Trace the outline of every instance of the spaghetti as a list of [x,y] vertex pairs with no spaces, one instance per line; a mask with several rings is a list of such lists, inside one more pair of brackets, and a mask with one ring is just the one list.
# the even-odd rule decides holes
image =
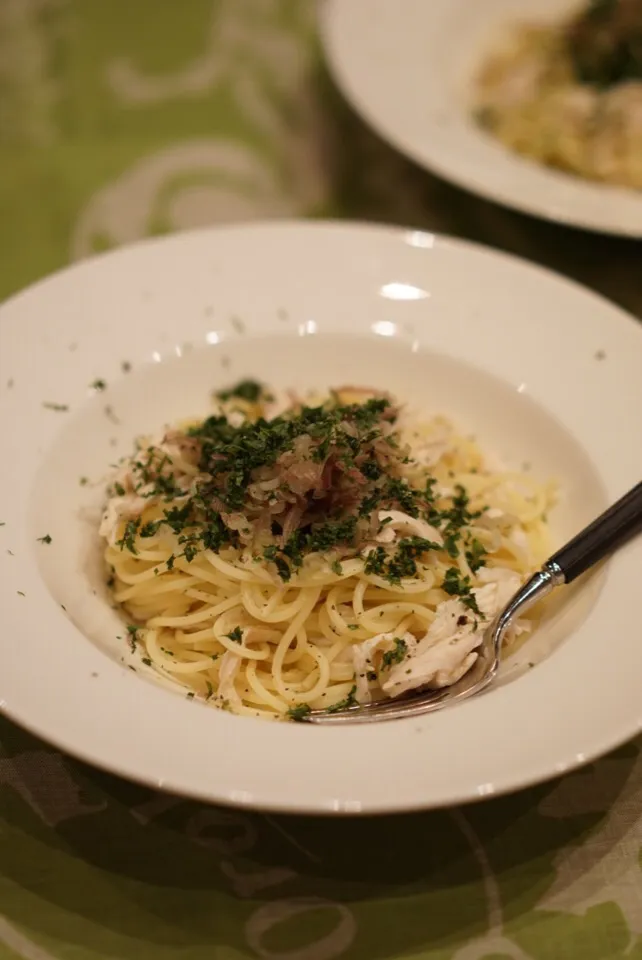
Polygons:
[[[202,422],[183,423],[155,440],[140,439],[133,457],[123,462],[110,485],[101,527],[112,594],[130,619],[130,640],[148,666],[183,685],[189,695],[236,713],[272,718],[303,718],[311,708],[332,708],[425,687],[452,684],[472,666],[486,624],[548,553],[546,517],[554,493],[525,474],[492,469],[473,439],[461,436],[444,417],[419,422],[385,394],[345,387],[321,398],[291,399],[279,413],[277,402],[259,385],[248,380],[217,396],[215,412]],[[526,618],[514,627],[508,642],[533,627]]]
[[497,48],[485,62],[477,80],[474,110],[476,120],[507,147],[536,161],[589,179],[642,190],[642,45],[640,27],[642,20],[642,0],[594,0],[584,10],[561,23],[549,25],[515,25],[505,44]]

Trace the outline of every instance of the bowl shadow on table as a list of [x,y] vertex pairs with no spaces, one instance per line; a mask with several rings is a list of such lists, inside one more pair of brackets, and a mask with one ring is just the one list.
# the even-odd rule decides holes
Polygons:
[[[556,879],[556,862],[560,849],[578,844],[596,829],[605,814],[582,803],[587,783],[600,795],[600,809],[608,809],[640,771],[638,748],[629,747],[564,781],[460,809],[364,819],[332,819],[267,815],[218,808],[157,793],[65,758],[60,758],[77,792],[78,809],[90,814],[70,817],[48,828],[32,809],[25,833],[25,812],[14,795],[3,807],[4,820],[28,835],[30,856],[3,857],[3,873],[25,890],[110,931],[117,937],[141,937],[140,922],[130,910],[116,910],[108,897],[96,896],[96,886],[119,892],[146,921],[145,939],[177,947],[212,941],[212,925],[230,909],[241,917],[259,904],[298,898],[319,898],[344,905],[358,917],[358,929],[368,941],[364,956],[374,960],[428,946],[445,948],[484,934],[498,909],[504,926],[534,907]],[[65,938],[58,911],[25,909],[25,917],[9,913],[9,919],[46,935]],[[40,864],[45,856],[34,855],[33,842],[47,846],[67,857],[67,883],[43,884]],[[615,835],[588,854],[582,866],[589,868],[591,855],[597,864],[622,839]],[[555,798],[558,790],[565,799],[561,812]],[[29,738],[31,751],[41,746]],[[88,868],[96,882],[85,879]]]
[[341,96],[323,62],[318,61],[311,82],[322,123],[323,153],[332,190],[333,203],[329,213],[356,219],[398,224],[460,237],[513,253],[564,274],[602,294],[642,318],[642,275],[639,270],[641,241],[602,235],[559,225],[513,211],[458,188],[427,172],[397,152],[367,126]]

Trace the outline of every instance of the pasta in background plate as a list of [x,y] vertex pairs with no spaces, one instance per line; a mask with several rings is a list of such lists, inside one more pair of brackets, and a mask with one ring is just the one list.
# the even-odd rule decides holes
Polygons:
[[[129,641],[155,671],[184,685],[188,695],[237,713],[272,718],[302,719],[310,709],[327,709],[454,683],[472,666],[487,623],[550,552],[546,516],[555,496],[552,484],[542,485],[526,474],[502,470],[443,416],[421,420],[387,394],[365,388],[341,387],[323,396],[276,398],[259,383],[245,381],[215,396],[215,409],[206,420],[181,423],[154,438],[139,439],[134,456],[122,462],[110,485],[101,525],[110,589],[129,619]],[[515,624],[507,643],[530,632],[534,622],[526,617]]]
[[556,167],[588,179],[642,190],[642,0],[592,0],[585,8],[562,23],[542,26],[515,24],[506,41],[488,57],[478,77],[475,98],[475,116],[479,123],[509,148],[551,167]]

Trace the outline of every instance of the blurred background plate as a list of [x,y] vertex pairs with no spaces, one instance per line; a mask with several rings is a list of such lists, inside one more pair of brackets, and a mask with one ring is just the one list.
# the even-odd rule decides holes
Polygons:
[[642,192],[591,182],[540,165],[510,152],[476,125],[469,114],[474,76],[488,50],[510,24],[526,21],[541,22],[560,20],[574,8],[563,0],[337,0],[327,0],[322,8],[322,37],[333,74],[349,101],[378,133],[421,166],[477,194],[532,215],[586,229],[642,238]]

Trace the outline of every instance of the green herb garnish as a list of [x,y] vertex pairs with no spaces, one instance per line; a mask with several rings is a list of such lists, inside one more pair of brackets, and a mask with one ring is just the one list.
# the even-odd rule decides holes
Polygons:
[[291,578],[291,570],[289,565],[280,553],[275,545],[270,545],[264,549],[263,553],[264,559],[272,563],[276,566],[277,572],[281,579],[285,582],[289,581]]
[[326,709],[326,713],[333,713],[357,705],[358,703],[355,696],[356,692],[356,685],[354,685],[349,692],[345,699],[334,704]]
[[400,663],[406,658],[408,650],[407,643],[403,638],[394,637],[394,648],[385,652],[382,659],[381,670],[390,669],[392,665]]
[[264,394],[264,388],[259,382],[249,379],[241,381],[234,386],[230,388],[219,391],[214,395],[221,401],[227,401],[234,398],[238,398],[251,403],[257,403]]
[[368,553],[364,565],[364,572],[368,575],[384,576],[385,572],[388,555],[385,549],[381,546],[377,546]]
[[391,556],[384,547],[378,546],[368,554],[364,566],[364,572],[369,575],[373,574],[382,577],[392,584],[399,584],[402,578],[412,578],[418,573],[417,562],[426,552],[442,549],[439,544],[422,537],[414,536],[404,538],[398,542],[396,550]]
[[[437,497],[435,478],[428,478],[415,488],[403,474],[410,454],[394,431],[397,409],[387,397],[372,397],[363,403],[341,404],[336,392],[326,404],[298,407],[269,421],[259,417],[236,425],[223,415],[213,415],[182,433],[177,442],[200,474],[187,490],[179,487],[172,458],[156,446],[141,448],[131,466],[134,493],[166,502],[161,517],[143,524],[139,517],[126,522],[118,546],[137,554],[137,537],[152,537],[165,526],[176,536],[180,549],[165,562],[170,571],[180,556],[189,563],[202,551],[243,550],[246,557],[271,564],[283,583],[290,582],[310,554],[325,554],[333,574],[340,577],[345,569],[339,556],[356,556],[391,519],[386,517],[377,528],[378,510],[400,510],[413,517],[424,517],[440,529],[444,544],[417,535],[372,547],[363,559],[366,574],[384,579],[393,586],[420,575],[422,561],[433,551],[445,552],[455,561],[464,549],[473,573],[484,561],[485,552],[479,541],[466,539],[464,529],[479,514],[471,511],[467,490],[457,485],[452,498]],[[217,394],[220,399],[256,403],[266,396],[260,382],[245,380]],[[465,580],[455,582],[449,573],[443,589],[463,598],[471,610],[475,601]],[[119,496],[126,490],[120,483],[112,487]]]
[[471,587],[470,577],[466,576],[462,577],[457,567],[451,567],[446,571],[442,585],[442,589],[448,594],[457,597],[463,605],[467,607],[480,616],[482,615]]
[[122,539],[116,541],[116,545],[120,547],[121,551],[126,548],[130,552],[134,554],[138,552],[136,548],[135,540],[141,523],[140,518],[127,521]]
[[127,629],[129,636],[129,642],[131,653],[135,652],[136,646],[139,639],[138,634],[140,628],[134,625],[127,625]]
[[465,557],[472,572],[474,573],[486,564],[486,560],[487,552],[482,543],[474,537],[465,553]]
[[456,559],[459,553],[458,542],[461,536],[459,530],[449,534],[444,539],[444,548],[451,558]]
[[148,522],[140,527],[139,534],[143,538],[148,538],[154,536],[157,532],[161,524],[161,521],[152,521]]
[[300,705],[288,708],[286,715],[294,721],[302,721],[308,716],[311,711],[309,704],[300,704]]

